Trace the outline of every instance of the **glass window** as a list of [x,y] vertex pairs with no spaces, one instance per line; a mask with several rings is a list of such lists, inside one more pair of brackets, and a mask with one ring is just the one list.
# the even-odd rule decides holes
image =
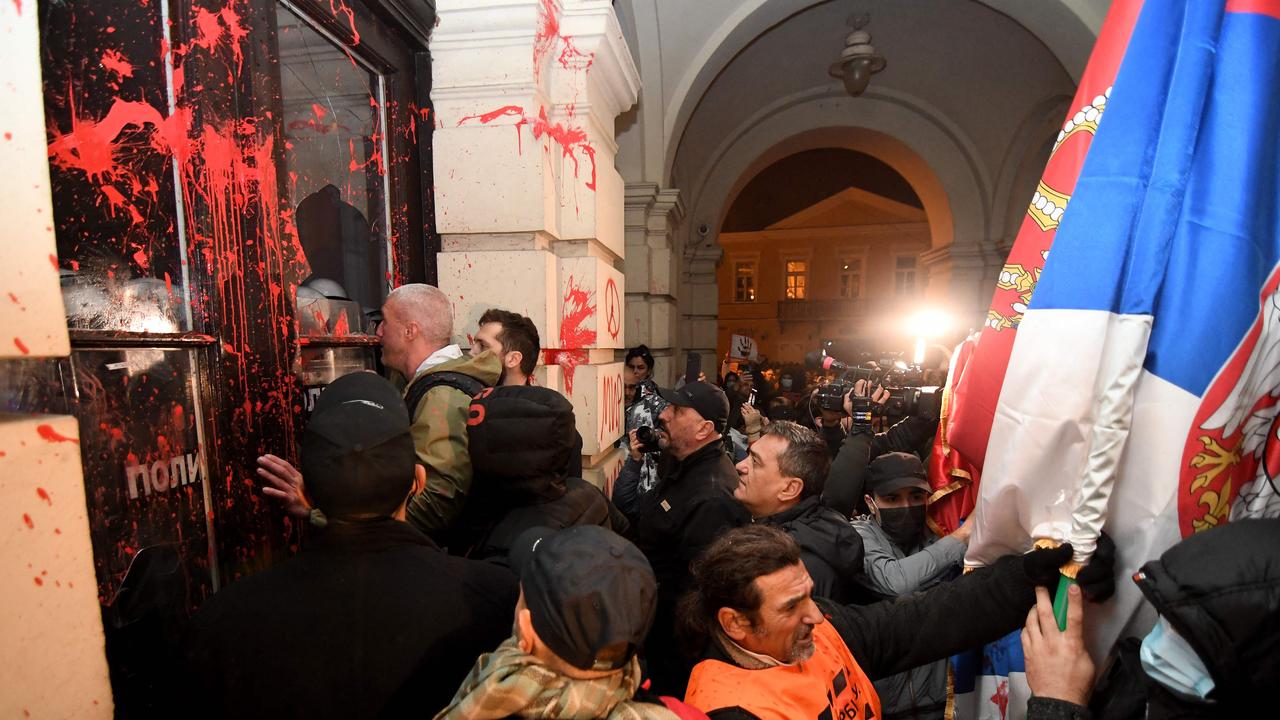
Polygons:
[[391,279],[388,251],[389,208],[386,186],[383,78],[283,4],[276,9],[280,51],[281,95],[285,141],[283,164],[287,174],[287,191],[295,212],[296,228],[310,273],[297,294],[300,330],[304,336],[366,334],[365,314],[380,309]]
[[750,302],[755,301],[756,297],[755,277],[756,271],[755,263],[749,262],[737,262],[735,266],[735,302]]
[[895,261],[895,269],[894,278],[895,294],[899,296],[913,296],[916,292],[917,257],[911,256],[898,256]]
[[785,263],[785,298],[790,299],[805,299],[807,295],[807,261],[797,260],[792,260]]
[[855,299],[861,296],[862,258],[847,258],[841,262],[840,279],[840,298]]
[[[184,228],[175,220],[178,214],[172,155],[156,146],[155,128],[168,111],[165,90],[171,86],[155,50],[165,44],[164,29],[146,3],[115,1],[84,5],[77,3],[47,3],[40,6],[42,30],[41,47],[51,191],[64,303],[70,329],[171,333],[191,330]],[[95,23],[112,25],[109,40]]]

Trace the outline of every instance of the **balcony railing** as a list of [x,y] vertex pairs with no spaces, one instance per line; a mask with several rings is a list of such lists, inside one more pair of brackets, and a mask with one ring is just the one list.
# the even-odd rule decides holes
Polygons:
[[854,299],[836,299],[832,300],[782,300],[777,303],[777,318],[782,322],[831,320],[850,317],[861,309],[861,301]]

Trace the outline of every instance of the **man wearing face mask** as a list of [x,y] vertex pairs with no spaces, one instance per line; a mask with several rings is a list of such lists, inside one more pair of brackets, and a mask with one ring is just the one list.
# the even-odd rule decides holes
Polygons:
[[[926,527],[926,501],[931,491],[923,464],[913,453],[893,452],[881,455],[871,462],[867,470],[865,502],[871,513],[853,520],[853,526],[862,538],[864,549],[864,573],[855,579],[871,600],[891,599],[928,589],[959,575],[971,528],[966,523],[950,535],[940,538]],[[881,699],[884,718],[942,718],[947,700],[947,660],[938,661],[878,680],[874,684]]]

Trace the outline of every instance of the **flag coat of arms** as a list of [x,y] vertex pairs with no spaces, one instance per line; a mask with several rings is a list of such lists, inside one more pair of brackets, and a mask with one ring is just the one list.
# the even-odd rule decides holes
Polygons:
[[[1070,541],[1087,558],[1103,525],[1119,547],[1117,575],[1123,578],[1182,537],[1238,518],[1280,515],[1280,438],[1277,421],[1280,386],[1280,0],[1150,1],[1143,6],[1102,121],[1012,349],[990,434],[967,563],[981,566],[1006,553],[1026,551],[1037,536]],[[1099,658],[1119,636],[1146,632],[1154,618],[1133,583],[1119,581],[1116,598],[1091,616],[1090,647]]]

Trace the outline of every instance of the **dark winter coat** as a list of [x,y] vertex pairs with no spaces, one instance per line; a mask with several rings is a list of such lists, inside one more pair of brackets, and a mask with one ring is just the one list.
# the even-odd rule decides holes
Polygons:
[[447,704],[479,655],[492,650],[509,635],[519,586],[514,576],[503,568],[446,555],[424,535],[406,523],[387,518],[355,524],[335,523],[310,535],[306,546],[295,556],[270,569],[232,583],[208,599],[193,620],[188,640],[186,676],[193,684],[182,714],[218,718],[335,718],[422,717]]
[[539,526],[556,529],[585,524],[602,526],[626,535],[628,523],[597,487],[579,478],[564,475],[570,456],[580,451],[572,406],[564,396],[550,389],[532,386],[496,387],[473,400],[468,431],[474,476],[471,494],[457,525],[447,538],[451,553],[503,563],[515,539],[526,529]]
[[817,497],[809,497],[790,509],[761,519],[756,522],[778,527],[792,536],[800,546],[802,559],[814,584],[813,595],[826,598],[841,604],[852,602],[855,592],[855,580],[863,571],[864,548],[862,539],[849,522],[837,512],[822,505]]
[[638,498],[632,533],[635,543],[650,561],[659,584],[655,618],[645,645],[649,673],[656,693],[682,697],[691,665],[680,657],[675,640],[675,609],[679,598],[691,582],[690,563],[709,545],[727,530],[751,523],[750,513],[733,498],[728,488],[736,487],[737,475],[720,441],[714,441],[677,463],[661,463],[665,470],[654,489]]

